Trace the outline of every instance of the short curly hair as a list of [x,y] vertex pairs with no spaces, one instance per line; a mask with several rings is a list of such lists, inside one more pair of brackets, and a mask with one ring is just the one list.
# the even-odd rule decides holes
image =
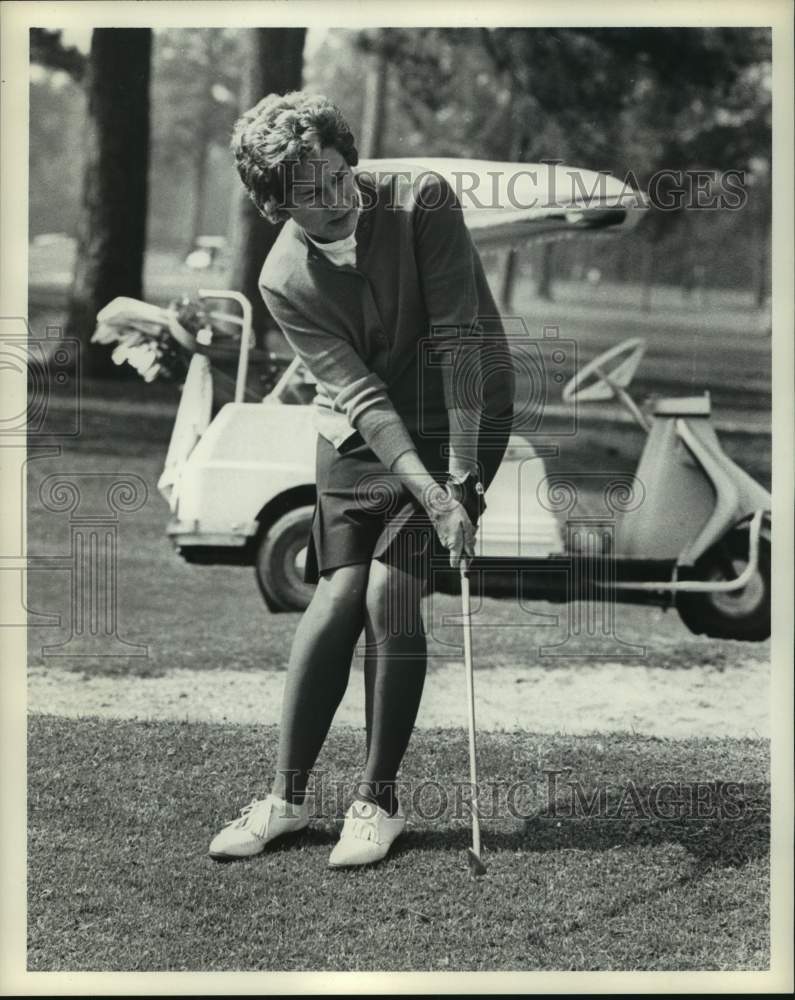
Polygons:
[[285,195],[288,165],[302,162],[325,146],[335,147],[351,167],[358,164],[358,153],[353,135],[340,109],[325,96],[301,91],[293,91],[282,95],[274,93],[265,97],[239,118],[235,124],[230,144],[234,153],[237,169],[250,197],[263,217],[273,224],[286,220],[288,213],[280,204]]

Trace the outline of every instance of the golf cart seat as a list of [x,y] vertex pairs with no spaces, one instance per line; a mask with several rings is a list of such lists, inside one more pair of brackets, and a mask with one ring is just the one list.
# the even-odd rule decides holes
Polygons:
[[709,393],[699,396],[675,398],[665,398],[656,400],[653,407],[653,414],[661,416],[709,416],[711,412],[711,402]]

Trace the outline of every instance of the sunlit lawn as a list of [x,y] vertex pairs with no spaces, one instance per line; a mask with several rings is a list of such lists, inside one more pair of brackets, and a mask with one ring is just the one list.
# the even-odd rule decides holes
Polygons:
[[361,763],[358,732],[334,729],[319,758],[309,829],[246,863],[216,864],[206,856],[210,837],[255,794],[261,795],[277,749],[274,728],[221,725],[81,720],[34,715],[29,725],[28,967],[32,970],[760,970],[768,966],[769,802],[767,745],[764,741],[704,740],[669,741],[628,736],[581,737],[483,734],[479,747],[486,876],[474,883],[467,871],[468,815],[461,803],[468,774],[465,731],[417,731],[402,768],[400,789],[410,822],[388,858],[374,869],[330,871],[326,863]]

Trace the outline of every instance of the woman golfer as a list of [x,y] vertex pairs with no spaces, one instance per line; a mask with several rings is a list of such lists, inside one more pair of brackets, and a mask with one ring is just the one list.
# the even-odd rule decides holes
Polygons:
[[354,171],[359,159],[349,127],[338,108],[323,96],[297,92],[266,97],[236,123],[232,143],[239,174],[258,210],[271,224],[286,221],[260,272],[260,292],[289,343],[318,384],[315,402],[317,497],[304,577],[318,586],[298,625],[287,666],[276,771],[270,794],[251,803],[211,841],[210,855],[219,860],[257,855],[275,837],[304,828],[309,823],[305,794],[309,776],[347,686],[353,653],[363,629],[365,634],[366,759],[358,788],[328,863],[335,868],[381,861],[407,821],[395,791],[397,774],[414,726],[426,673],[426,640],[420,607],[435,555],[455,568],[474,555],[477,510],[471,519],[460,500],[474,481],[488,488],[505,453],[513,414],[514,376],[502,324],[454,190],[439,174],[415,171],[372,174]]

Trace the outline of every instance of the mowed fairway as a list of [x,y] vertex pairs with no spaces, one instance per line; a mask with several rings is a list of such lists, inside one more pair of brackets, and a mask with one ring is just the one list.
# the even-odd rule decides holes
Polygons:
[[[481,736],[480,747],[484,808],[495,814],[483,822],[487,876],[473,882],[466,863],[467,815],[455,796],[467,780],[465,732],[448,728],[415,733],[400,780],[410,823],[388,858],[374,869],[329,871],[326,860],[336,838],[337,795],[345,800],[361,762],[359,733],[334,731],[317,762],[320,780],[309,829],[247,861],[219,865],[206,856],[210,837],[254,792],[265,794],[264,779],[275,760],[276,732],[271,728],[59,719],[34,715],[29,728],[29,966],[30,970],[760,970],[768,965],[768,762],[766,741],[699,740],[665,741],[632,736],[538,737],[524,733]],[[676,818],[683,802],[699,803],[688,818]]]
[[[29,720],[28,966],[36,970],[745,970],[769,966],[769,742],[758,738],[704,738],[699,717],[721,718],[710,693],[715,681],[758,669],[760,690],[766,690],[770,644],[721,643],[690,635],[673,611],[621,605],[616,618],[621,639],[647,648],[635,663],[632,683],[643,691],[646,668],[697,678],[701,693],[689,704],[689,738],[664,739],[633,732],[631,723],[576,737],[554,730],[479,734],[479,763],[484,803],[483,835],[488,876],[474,883],[467,869],[468,817],[460,803],[469,776],[464,728],[417,729],[400,775],[410,826],[385,862],[371,870],[329,871],[326,861],[364,760],[364,729],[335,725],[317,763],[319,787],[310,829],[248,862],[220,865],[207,858],[208,840],[254,796],[265,795],[276,761],[275,727],[147,719],[147,686],[177,670],[204,678],[216,671],[283,672],[298,615],[269,615],[256,591],[252,568],[188,566],[173,551],[164,533],[169,511],[155,488],[168,443],[174,387],[135,383],[86,387],[85,405],[79,438],[55,440],[62,452],[28,461],[28,554],[67,557],[63,567],[29,571],[27,604],[32,613],[61,616],[57,625],[31,622],[28,663],[38,677],[135,678],[140,685],[140,720],[59,717],[42,702]],[[743,318],[728,307],[697,320],[605,308],[591,323],[575,301],[526,311],[536,337],[541,323],[560,323],[561,335],[577,338],[580,361],[630,335],[649,335],[650,349],[638,380],[638,390],[687,394],[713,388],[721,418],[747,427],[721,438],[730,455],[769,484],[769,339],[743,330]],[[98,474],[141,476],[150,493],[141,510],[118,516],[118,635],[145,648],[145,656],[49,656],[45,647],[67,642],[71,633],[70,515],[45,509],[38,489],[48,474],[82,474],[105,495]],[[534,651],[548,636],[519,627],[519,616],[553,611],[544,601],[524,609],[496,599],[485,607],[490,623],[475,639],[476,691],[499,692],[502,669],[597,671],[574,655],[539,664]],[[557,467],[625,471],[635,467],[643,436],[628,425],[589,424],[583,411],[578,433],[563,444]],[[434,633],[434,642],[453,644],[457,657],[459,627],[450,624]],[[455,614],[458,599],[442,596],[439,616]],[[117,398],[128,404],[126,413],[113,412]]]

